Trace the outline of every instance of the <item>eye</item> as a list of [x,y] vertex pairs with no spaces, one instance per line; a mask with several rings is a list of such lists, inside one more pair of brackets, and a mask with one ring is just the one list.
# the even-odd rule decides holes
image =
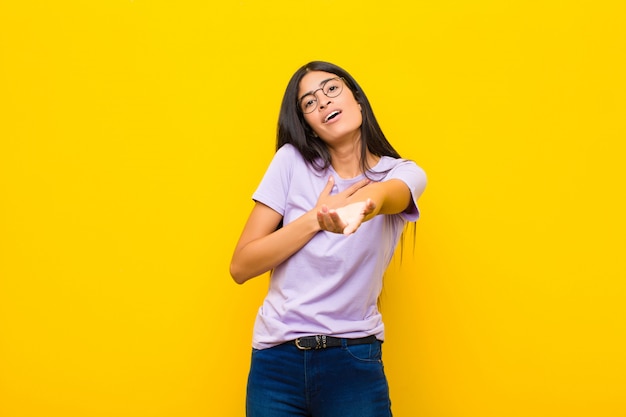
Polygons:
[[324,87],[324,92],[327,96],[331,97],[335,97],[341,93],[342,86],[341,82],[337,79],[333,79],[328,82]]
[[302,109],[305,110],[309,109],[315,106],[317,99],[313,96],[309,95],[304,97],[301,102]]

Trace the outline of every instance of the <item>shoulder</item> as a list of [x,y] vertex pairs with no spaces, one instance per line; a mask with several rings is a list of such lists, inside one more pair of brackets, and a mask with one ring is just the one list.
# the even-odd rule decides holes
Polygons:
[[305,159],[297,148],[290,144],[286,144],[277,150],[272,160],[271,165],[280,167],[287,170],[309,176],[311,175],[316,176],[324,176],[327,170],[322,171],[318,171],[309,163]]
[[274,155],[274,159],[282,159],[291,160],[298,159],[302,160],[303,159],[300,153],[293,145],[289,144],[285,144],[278,149]]
[[427,183],[427,179],[425,171],[413,161],[405,159],[388,157],[383,157],[377,167],[378,172],[383,172],[381,181],[387,181],[393,179],[397,179],[402,181],[408,186],[415,201],[416,201],[426,188]]
[[285,144],[280,148],[276,151],[272,158],[271,162],[268,168],[268,171],[272,172],[278,172],[291,171],[296,166],[302,158],[296,148],[289,144]]
[[413,161],[407,159],[388,157],[390,156],[383,156],[373,171],[383,174],[383,179],[387,179],[396,178],[400,176],[412,176],[422,178],[425,180],[426,174],[424,170]]

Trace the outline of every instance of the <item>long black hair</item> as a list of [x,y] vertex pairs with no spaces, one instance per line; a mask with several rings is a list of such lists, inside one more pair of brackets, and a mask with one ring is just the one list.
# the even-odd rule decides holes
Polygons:
[[325,143],[316,135],[306,121],[298,103],[298,93],[301,80],[310,71],[321,71],[331,73],[342,78],[362,108],[361,143],[361,170],[365,175],[370,169],[367,163],[367,151],[377,157],[388,156],[395,158],[401,157],[386,138],[375,117],[370,104],[365,94],[356,81],[348,72],[338,66],[328,62],[320,61],[312,61],[299,68],[293,75],[288,84],[282,102],[279,117],[277,132],[276,150],[289,143],[296,147],[306,161],[317,170],[324,170],[331,165],[331,156]]

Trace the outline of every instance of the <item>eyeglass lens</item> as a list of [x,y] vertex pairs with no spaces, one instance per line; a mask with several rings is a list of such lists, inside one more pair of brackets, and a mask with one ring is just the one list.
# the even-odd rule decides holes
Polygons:
[[319,89],[310,94],[303,97],[300,102],[300,106],[303,113],[310,113],[316,109],[318,104],[318,97],[314,94],[318,91],[322,91],[325,96],[331,98],[337,97],[342,92],[343,84],[341,78],[334,78],[329,80]]

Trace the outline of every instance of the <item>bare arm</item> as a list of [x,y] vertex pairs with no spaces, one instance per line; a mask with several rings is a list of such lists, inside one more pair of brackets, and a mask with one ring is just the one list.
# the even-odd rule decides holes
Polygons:
[[230,266],[230,272],[235,282],[241,284],[250,279],[273,269],[303,247],[321,229],[316,217],[317,213],[322,205],[335,208],[345,206],[352,195],[370,182],[366,180],[361,181],[338,194],[329,195],[335,182],[331,177],[321,194],[315,207],[294,221],[277,230],[276,229],[282,218],[281,214],[261,203],[256,203],[243,230],[234,252]]
[[373,183],[360,193],[355,193],[351,199],[362,199],[365,197],[370,198],[379,209],[367,215],[364,221],[369,220],[378,214],[396,214],[400,213],[406,209],[411,201],[411,193],[409,188],[404,181],[397,179],[393,179],[386,181]]
[[319,226],[312,212],[307,213],[296,220],[277,230],[276,229],[282,218],[280,214],[262,203],[256,203],[250,215],[235,249],[230,266],[231,277],[240,285],[249,279],[262,274],[274,268],[306,244],[319,230]]
[[411,200],[411,194],[409,188],[401,179],[392,179],[387,181],[372,183],[354,193],[349,199],[349,205],[336,209],[330,209],[323,205],[316,216],[321,229],[337,233],[350,234],[355,232],[362,223],[371,219],[379,214],[396,214],[406,210]]

